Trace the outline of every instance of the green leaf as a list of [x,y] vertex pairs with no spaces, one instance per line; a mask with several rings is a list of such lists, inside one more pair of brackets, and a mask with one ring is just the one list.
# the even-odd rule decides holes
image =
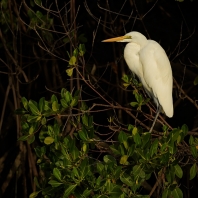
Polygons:
[[127,149],[128,151],[129,147],[128,142],[126,141],[124,141],[123,144],[126,150]]
[[77,159],[79,155],[79,151],[76,146],[74,146],[71,151],[71,153],[73,160],[76,160]]
[[89,115],[85,114],[83,115],[82,116],[82,123],[86,126],[88,126],[88,116]]
[[82,56],[84,55],[86,51],[85,46],[84,44],[80,44],[79,47],[79,55]]
[[41,147],[37,146],[39,147],[34,148],[35,152],[37,156],[37,157],[42,158],[46,153],[46,147],[45,146]]
[[69,107],[65,99],[61,99],[60,101],[62,106],[65,108],[68,108]]
[[142,144],[141,143],[141,138],[139,134],[140,133],[136,133],[133,138],[135,143],[138,145]]
[[73,73],[73,69],[75,68],[70,68],[66,70],[67,75],[71,77]]
[[131,176],[128,175],[124,173],[125,174],[120,175],[120,180],[125,184],[129,186],[133,186],[134,185],[134,181],[133,183]]
[[[196,76],[196,78],[194,79],[194,84],[195,86],[198,84],[198,76]],[[180,0],[181,1],[181,0]],[[183,1],[183,0],[182,1]]]
[[178,178],[182,178],[183,174],[183,172],[180,166],[178,164],[174,166],[175,170],[175,174],[176,174]]
[[74,66],[76,64],[76,60],[77,60],[75,56],[72,56],[69,61],[69,65]]
[[110,179],[107,179],[105,184],[107,192],[109,193],[112,189],[113,185]]
[[128,165],[130,163],[127,161],[129,156],[127,155],[123,155],[120,159],[120,164],[124,165]]
[[122,79],[125,83],[129,83],[129,77],[127,75],[123,75],[122,78]]
[[41,151],[40,147],[35,147],[37,148],[34,148],[36,155],[38,158],[41,158],[42,154],[41,156]]
[[34,142],[35,138],[35,136],[33,134],[29,136],[27,140],[28,144],[30,144]]
[[173,141],[170,141],[168,145],[169,149],[169,152],[172,154],[174,154],[175,150],[175,145]]
[[41,97],[43,98],[40,98],[39,103],[39,109],[41,113],[43,112],[45,104],[45,97]]
[[38,11],[36,11],[36,16],[40,19],[44,18],[43,17],[43,16],[42,12]]
[[159,140],[158,142],[158,139],[155,139],[151,146],[150,150],[150,154],[151,158],[154,154],[157,154],[158,144]]
[[58,136],[60,132],[60,125],[56,123],[55,123],[53,127],[54,132],[55,136]]
[[54,101],[52,104],[52,109],[55,113],[56,112],[59,110],[59,105],[57,101]]
[[61,91],[61,97],[64,98],[67,90],[64,88],[62,88]]
[[136,127],[134,127],[132,131],[133,138],[135,143],[138,145],[140,145],[141,144],[141,140],[140,136],[138,132],[138,128]]
[[104,169],[104,165],[100,162],[99,162],[95,165],[97,165],[97,170],[101,175]]
[[88,174],[90,170],[90,168],[88,158],[86,158],[81,162],[80,169],[81,177],[85,178]]
[[34,177],[34,182],[38,188],[41,188],[38,182],[38,181],[37,177]]
[[187,135],[188,131],[188,127],[185,123],[184,125],[182,125],[181,129],[184,134],[184,136]]
[[33,101],[31,100],[30,99],[28,106],[29,104],[29,107],[33,115],[40,115],[40,113],[37,107]]
[[195,144],[194,143],[194,137],[191,135],[190,134],[189,143],[191,145]]
[[78,170],[76,167],[73,167],[71,177],[77,177],[79,179],[80,178]]
[[112,163],[116,164],[116,161],[114,157],[110,155],[105,155],[103,158],[104,162],[107,164],[114,162]]
[[138,155],[140,155],[143,160],[146,160],[145,153],[144,151],[143,153],[143,150],[139,148],[138,148],[135,150]]
[[115,179],[118,179],[120,177],[122,170],[122,166],[116,166],[114,171],[113,174]]
[[129,83],[123,83],[123,86],[126,88],[131,84]]
[[133,144],[132,146],[131,144],[127,151],[127,155],[129,156],[133,156],[133,154],[135,150],[135,145]]
[[93,190],[89,190],[88,189],[84,190],[84,191],[82,196],[86,198],[87,197],[90,195]]
[[23,122],[21,122],[22,128],[23,130],[28,131],[29,127],[29,124],[26,122],[21,121]]
[[84,141],[89,139],[86,131],[84,130],[79,130],[78,133],[81,139],[84,140]]
[[143,98],[141,94],[138,94],[136,91],[135,96],[136,99],[139,105],[140,104],[143,102]]
[[134,126],[130,124],[128,126],[128,131],[131,132],[133,130]]
[[81,92],[80,90],[76,90],[74,94],[74,97],[79,97]]
[[68,91],[66,91],[65,98],[65,99],[68,105],[69,103],[70,105],[71,99],[72,101],[72,96],[70,92]]
[[28,135],[21,136],[19,139],[18,137],[18,141],[26,141],[30,135],[28,134]]
[[191,145],[193,146],[190,146],[190,149],[192,154],[194,158],[197,158],[198,155],[196,146],[195,145]]
[[137,127],[134,127],[132,131],[132,134],[133,136],[137,134],[138,132],[138,131]]
[[28,109],[28,102],[26,98],[24,97],[21,98],[21,99],[23,106],[27,111]]
[[16,109],[14,112],[15,114],[19,115],[23,115],[28,112],[23,108],[18,108],[20,109]]
[[197,172],[197,167],[195,162],[190,169],[190,180],[191,180],[196,176]]
[[68,198],[70,194],[74,191],[77,185],[78,184],[73,184],[75,185],[70,185],[65,191],[63,197],[64,198]]
[[177,144],[178,144],[183,140],[181,135],[179,135],[177,139]]
[[171,192],[167,187],[163,192],[162,194],[162,198],[169,198],[169,196]]
[[168,168],[165,174],[166,178],[169,183],[172,183],[175,179],[175,168],[172,166],[170,166],[169,170]]
[[97,187],[99,187],[101,183],[102,179],[102,177],[100,175],[96,180],[95,182]]
[[51,180],[47,183],[49,184],[53,187],[57,187],[63,184],[64,183],[59,182],[55,180]]
[[141,165],[135,165],[133,168],[133,173],[135,177],[135,178],[142,177],[140,178],[145,178],[145,173],[142,169]]
[[151,137],[151,133],[147,132],[145,133],[143,133],[141,137],[142,139],[142,147],[143,147],[149,142]]
[[126,153],[126,152],[122,144],[121,143],[118,147],[118,150],[121,155],[125,155]]
[[44,125],[45,125],[47,121],[45,117],[43,117],[41,121],[41,124]]
[[36,198],[41,191],[37,191],[32,193],[29,195],[29,198]]
[[109,147],[114,154],[116,155],[120,155],[120,152],[116,149],[114,145],[110,145]]
[[35,126],[31,125],[31,127],[29,129],[29,133],[30,135],[33,134],[34,130],[35,130]]
[[178,130],[173,131],[171,133],[172,137],[172,141],[176,141],[180,133],[180,131]]
[[51,104],[47,101],[45,101],[44,110],[46,111],[51,110],[50,105]]
[[83,143],[82,150],[85,154],[87,151],[87,144],[85,143]]
[[78,97],[73,97],[71,102],[70,105],[72,107],[76,106],[78,103]]
[[175,198],[183,198],[183,194],[180,188],[176,187],[171,193],[171,195]]
[[88,119],[88,125],[89,127],[93,127],[93,116],[89,116]]
[[[76,49],[78,48],[74,49],[73,54],[73,56],[77,57],[78,55],[78,49]],[[70,60],[71,60],[71,59],[70,58]]]
[[56,96],[56,95],[53,94],[51,97],[51,103],[55,102],[54,101],[58,102],[58,100]]
[[[65,37],[63,40],[64,43],[69,43],[70,42],[70,38],[69,37]],[[67,51],[67,53],[68,53],[68,52]]]
[[49,145],[53,143],[54,142],[54,138],[53,138],[49,136],[48,138],[47,136],[44,140],[44,143],[47,145]]
[[138,107],[138,105],[139,107],[138,102],[132,102],[129,104],[133,107]]
[[85,34],[80,34],[78,38],[79,41],[84,43],[87,42],[87,38],[83,35]]
[[56,178],[57,179],[61,181],[61,173],[59,169],[58,168],[54,168],[53,170],[53,174]]
[[119,142],[122,143],[128,140],[126,139],[128,138],[125,132],[121,131],[120,130],[118,137]]
[[84,111],[88,110],[88,107],[84,101],[83,102],[82,100],[80,109]]

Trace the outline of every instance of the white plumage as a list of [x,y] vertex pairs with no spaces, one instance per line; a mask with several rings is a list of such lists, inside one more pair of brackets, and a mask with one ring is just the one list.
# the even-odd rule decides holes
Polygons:
[[[132,32],[125,35],[131,36],[132,38],[130,42],[126,39],[126,42],[129,42],[126,46],[124,52],[124,56],[125,60],[131,71],[135,73],[138,77],[142,83],[148,95],[153,98],[158,107],[158,100],[168,118],[173,116],[172,86],[173,82],[172,81],[172,72],[169,60],[163,48],[156,42],[152,40],[147,40],[145,36],[138,32]],[[125,42],[123,39],[122,42]]]
[[164,50],[156,41],[152,40],[148,40],[145,36],[138,32],[133,31],[133,32],[128,33],[124,36],[114,38],[105,40],[102,42],[111,42],[115,41],[120,42],[128,42],[124,50],[124,56],[125,60],[131,71],[137,75],[139,79],[142,83],[145,90],[150,97],[152,97],[158,108],[158,112],[154,121],[156,120],[162,106],[165,113],[168,117],[172,117],[173,115],[172,85],[173,83],[172,76],[172,72],[170,62]]

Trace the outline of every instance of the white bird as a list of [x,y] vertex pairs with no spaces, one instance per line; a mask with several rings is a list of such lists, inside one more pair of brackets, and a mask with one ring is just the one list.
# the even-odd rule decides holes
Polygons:
[[134,31],[126,34],[126,35],[105,40],[102,42],[114,42],[112,41],[121,42],[128,42],[124,50],[124,57],[127,64],[130,70],[135,73],[141,82],[146,92],[154,101],[157,107],[157,112],[153,123],[151,127],[150,132],[151,132],[155,124],[157,118],[162,109],[168,117],[173,117],[173,109],[172,88],[173,84],[172,73],[170,62],[163,48],[157,42],[153,40],[149,40],[142,34],[138,32]]

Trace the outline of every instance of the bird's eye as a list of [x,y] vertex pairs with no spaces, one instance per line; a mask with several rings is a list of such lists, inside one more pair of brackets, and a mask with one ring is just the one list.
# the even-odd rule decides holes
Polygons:
[[132,36],[127,35],[126,34],[125,39],[132,39]]

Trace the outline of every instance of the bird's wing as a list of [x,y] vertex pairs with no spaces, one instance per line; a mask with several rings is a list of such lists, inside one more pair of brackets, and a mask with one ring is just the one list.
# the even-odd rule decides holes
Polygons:
[[165,113],[168,117],[172,117],[173,115],[173,111],[172,90],[172,72],[171,68],[170,63],[166,54],[162,47],[156,42],[151,40],[148,40],[148,44],[141,49],[139,53],[140,57],[140,62],[142,63],[143,73],[143,77],[146,84],[145,88],[156,98],[157,98]]

